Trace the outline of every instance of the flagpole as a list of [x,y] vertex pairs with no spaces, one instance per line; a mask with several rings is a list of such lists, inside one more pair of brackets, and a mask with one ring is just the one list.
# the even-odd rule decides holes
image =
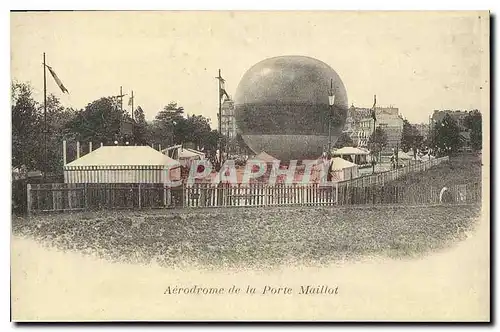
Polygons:
[[122,86],[120,86],[120,111],[124,110],[123,109],[123,99]]
[[132,119],[134,122],[134,94],[132,89],[131,94],[131,111]]
[[222,167],[222,116],[221,85],[221,77],[222,79],[221,73],[221,69],[219,69],[218,74],[218,82],[219,80],[218,89],[219,108],[218,113],[218,125],[219,137],[218,142],[219,142],[218,146],[219,154],[219,167]]
[[222,107],[221,100],[221,96],[220,98],[221,90],[221,84],[220,80],[221,76],[221,71],[219,68],[219,76],[218,74],[219,82],[218,86],[219,104],[219,109],[218,126],[218,130],[221,135],[222,126],[221,111],[221,105]]
[[375,114],[376,110],[375,111],[376,107],[376,95],[374,95],[374,104],[373,108],[374,116],[374,125],[373,134],[375,134],[376,122],[376,112]]
[[43,64],[44,72],[43,70],[44,84],[43,82],[44,90],[44,149],[43,176],[44,182],[46,182],[47,164],[47,115],[46,117],[47,110],[46,103],[47,105],[46,90],[46,68],[45,51],[43,54]]
[[[373,138],[372,140],[375,147],[376,142],[375,139],[376,139],[375,135],[376,129],[376,108],[376,95],[374,95],[374,101],[372,113],[373,118],[374,122],[373,133]],[[375,173],[375,160],[372,160],[372,164],[373,170],[372,168],[372,173]],[[372,152],[372,157],[373,159],[374,155]]]
[[[330,113],[328,119],[328,157],[330,157],[331,151],[332,140],[331,139],[331,125],[333,109],[333,102],[330,106]],[[330,89],[333,97],[333,79],[331,79],[331,84]]]

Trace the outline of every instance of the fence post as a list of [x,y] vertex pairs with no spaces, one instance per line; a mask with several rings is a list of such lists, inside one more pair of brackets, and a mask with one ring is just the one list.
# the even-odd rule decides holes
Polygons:
[[72,190],[73,184],[69,183],[68,186],[68,209],[71,210],[72,208]]
[[[67,183],[65,187],[66,187],[67,191],[68,201],[68,209],[71,209],[71,183]],[[64,207],[64,201],[63,204],[63,210],[67,210]]]
[[207,193],[207,189],[205,184],[200,184],[198,187],[198,194],[199,192],[198,201],[198,207],[203,207],[205,206]]
[[335,205],[338,205],[338,198],[339,188],[338,181],[335,185],[335,191],[336,195],[335,200]]
[[268,186],[266,185],[264,185],[264,205],[267,206],[269,205],[268,198],[269,197],[268,192]]
[[58,187],[57,184],[51,184],[52,201],[52,210],[56,211],[56,190],[54,190],[54,187]]
[[163,204],[165,208],[167,205],[167,188],[165,184],[163,186]]
[[84,194],[85,206],[85,210],[88,210],[88,184],[86,183],[84,183]]
[[187,201],[188,197],[188,189],[185,184],[184,182],[182,185],[182,198],[183,196],[182,203],[182,207],[185,208],[186,206]]
[[31,190],[31,184],[27,184],[27,212],[28,218],[31,214],[32,207]]
[[140,210],[142,206],[141,198],[142,200],[141,189],[141,183],[139,183],[138,186],[138,206]]

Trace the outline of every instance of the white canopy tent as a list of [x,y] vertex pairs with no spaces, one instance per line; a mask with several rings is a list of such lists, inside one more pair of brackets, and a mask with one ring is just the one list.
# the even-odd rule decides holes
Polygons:
[[66,183],[164,183],[180,179],[180,166],[179,162],[148,146],[103,146],[64,166],[64,177]]
[[175,145],[177,146],[170,147],[166,149],[162,150],[162,153],[166,154],[179,161],[181,166],[189,168],[191,165],[192,161],[205,159],[205,153],[194,149],[186,148],[182,147],[182,145]]
[[205,157],[205,153],[193,149],[185,148],[180,148],[179,151],[179,159],[190,159],[194,158],[199,159],[204,159]]
[[336,155],[366,155],[370,153],[365,150],[366,149],[362,149],[355,147],[342,147],[342,148],[335,150],[333,154]]
[[356,164],[348,161],[337,157],[332,159],[331,165],[330,169],[332,174],[332,181],[341,181],[353,179],[359,177],[359,166]]
[[196,160],[200,160],[205,159],[205,153],[193,149],[185,148],[180,148],[178,151],[178,159],[181,165],[185,167],[190,167],[192,162]]
[[344,147],[339,149],[338,149],[333,152],[333,156],[340,156],[341,158],[359,165],[366,164],[367,162],[367,155],[369,155],[369,151],[368,151],[364,149],[353,147]]
[[168,156],[173,159],[178,160],[178,149],[183,146],[181,145],[174,145],[160,151],[164,154]]
[[[410,154],[400,150],[397,155],[397,161],[399,165],[399,167],[408,165],[412,162],[410,161],[415,161],[415,158],[411,155]],[[393,154],[391,158],[391,162],[392,162],[394,166],[396,162],[395,158],[395,154]]]
[[407,153],[403,151],[398,151],[398,159],[401,160],[410,160],[415,159]]

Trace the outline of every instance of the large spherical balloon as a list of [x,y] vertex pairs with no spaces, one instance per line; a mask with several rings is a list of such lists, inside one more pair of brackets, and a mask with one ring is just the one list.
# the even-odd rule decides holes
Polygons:
[[[345,88],[338,74],[328,65],[316,59],[302,56],[280,56],[264,60],[251,67],[244,75],[237,88],[235,96],[235,116],[238,129],[247,145],[256,153],[265,152],[283,161],[311,159],[318,158],[324,150],[328,143],[328,121],[331,120],[331,129],[332,145],[335,143],[343,128],[346,119],[348,102]],[[329,104],[329,93],[332,78],[335,98],[333,108]]]

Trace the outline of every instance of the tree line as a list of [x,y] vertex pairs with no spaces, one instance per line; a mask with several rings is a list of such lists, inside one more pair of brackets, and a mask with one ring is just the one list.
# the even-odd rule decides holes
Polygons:
[[[224,137],[210,127],[210,120],[200,115],[187,115],[183,107],[174,102],[169,103],[157,113],[153,121],[146,121],[143,108],[139,105],[133,110],[134,118],[120,106],[120,101],[115,97],[103,97],[93,101],[80,110],[64,107],[56,96],[50,94],[47,98],[46,129],[45,127],[43,103],[34,99],[32,87],[27,83],[13,82],[11,91],[12,103],[12,167],[30,170],[42,170],[46,169],[48,173],[61,174],[63,165],[62,148],[62,140],[69,142],[67,152],[68,162],[76,158],[76,141],[81,142],[81,155],[88,153],[90,141],[96,147],[102,143],[106,145],[126,145],[149,145],[154,144],[164,147],[180,144],[206,152],[209,158],[214,160],[219,140],[223,146],[233,144],[244,146],[240,135],[234,142],[226,142]],[[431,148],[439,154],[457,153],[464,145],[465,141],[460,134],[462,129],[451,116],[446,115],[443,119],[433,125],[428,136],[424,137],[415,126],[404,119],[400,146],[403,151]],[[478,151],[482,146],[482,118],[479,110],[470,111],[463,124],[470,134],[471,149]],[[387,146],[387,135],[379,126],[368,142],[372,150],[378,152]],[[335,143],[335,147],[352,146],[354,141],[344,132]],[[45,133],[47,137],[47,159],[44,150]]]
[[[63,165],[62,146],[63,139],[68,142],[67,154],[68,162],[76,158],[76,141],[81,142],[81,155],[88,153],[90,141],[95,148],[102,143],[106,145],[152,145],[166,147],[178,144],[205,151],[210,157],[215,155],[218,142],[222,138],[217,131],[211,129],[209,119],[200,115],[187,115],[183,107],[174,102],[169,103],[157,113],[153,121],[147,121],[142,106],[137,106],[134,110],[134,120],[129,112],[124,111],[116,97],[103,97],[93,101],[83,108],[78,110],[63,106],[58,98],[51,94],[47,96],[45,123],[43,102],[35,100],[32,88],[29,83],[13,82],[11,91],[12,103],[12,168],[23,168],[28,171],[45,169],[52,174],[61,174]],[[47,138],[47,159],[44,150],[45,134]]]
[[[403,125],[400,144],[398,145],[403,152],[432,149],[438,156],[457,152],[465,147],[467,139],[461,134],[465,132],[470,136],[470,147],[472,151],[478,151],[482,149],[482,118],[481,113],[477,110],[473,110],[465,117],[462,128],[449,114],[445,115],[442,120],[435,123],[429,128],[430,132],[425,137],[415,126],[405,119]],[[368,148],[376,154],[383,150],[387,145],[387,135],[382,127],[377,127],[375,131],[375,135],[371,135],[368,142]],[[342,133],[333,147],[340,148],[346,146],[353,146],[354,142],[348,133]]]
[[[404,120],[403,125],[403,129],[401,143],[401,147],[403,151],[431,148],[437,156],[441,156],[458,152],[463,148],[468,147],[473,151],[480,151],[482,148],[482,114],[477,110],[471,110],[465,118],[462,125],[459,125],[454,118],[447,114],[439,121],[437,121],[431,125],[429,134],[425,137],[419,132],[415,126]],[[470,135],[468,138],[463,135]],[[467,144],[468,140],[470,145]]]

